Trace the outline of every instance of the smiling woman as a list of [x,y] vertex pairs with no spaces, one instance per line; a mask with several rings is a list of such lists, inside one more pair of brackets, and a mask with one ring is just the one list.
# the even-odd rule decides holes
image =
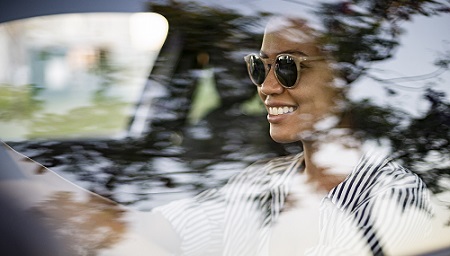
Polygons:
[[[259,55],[249,55],[245,58],[250,78],[257,87],[257,91],[268,112],[267,119],[270,125],[270,136],[276,141],[282,143],[300,142],[304,151],[292,155],[259,161],[230,179],[224,187],[206,191],[196,197],[175,202],[154,209],[152,214],[164,216],[180,239],[179,248],[173,248],[174,252],[183,255],[382,255],[398,255],[410,250],[411,244],[428,239],[432,224],[433,211],[426,186],[420,178],[391,159],[378,152],[366,152],[362,141],[352,130],[351,125],[344,116],[345,104],[343,92],[338,83],[340,74],[334,69],[333,60],[323,49],[318,36],[304,21],[297,18],[277,17],[268,21]],[[342,160],[333,162],[328,160],[336,156]]]

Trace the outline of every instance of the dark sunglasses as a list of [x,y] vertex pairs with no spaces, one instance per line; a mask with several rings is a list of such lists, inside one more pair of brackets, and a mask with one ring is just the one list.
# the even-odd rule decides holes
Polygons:
[[281,54],[277,55],[275,59],[263,59],[256,54],[250,54],[244,57],[249,75],[253,83],[257,86],[261,86],[265,80],[273,64],[275,66],[274,71],[275,76],[278,82],[285,88],[289,89],[295,87],[300,79],[301,73],[301,62],[306,61],[313,61],[322,60],[326,58],[322,56],[297,56],[289,54]]

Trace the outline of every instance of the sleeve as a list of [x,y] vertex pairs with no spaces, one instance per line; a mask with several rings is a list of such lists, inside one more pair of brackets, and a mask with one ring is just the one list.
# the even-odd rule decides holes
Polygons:
[[187,256],[194,255],[219,255],[224,250],[223,246],[224,234],[227,219],[231,218],[229,213],[230,201],[236,202],[230,206],[234,207],[238,207],[240,202],[245,201],[240,197],[245,196],[246,185],[251,184],[255,176],[254,174],[265,164],[258,162],[251,165],[241,172],[231,177],[227,184],[219,189],[210,189],[194,197],[181,200],[175,201],[163,206],[155,208],[152,212],[161,214],[168,221],[179,238],[180,242],[179,255],[183,255]]
[[155,208],[152,212],[162,215],[170,224],[175,232],[178,236],[180,242],[179,244],[180,248],[176,249],[178,255],[211,255],[220,250],[220,229],[223,212],[222,210],[224,201],[220,199],[220,194],[218,190],[213,189],[204,192],[195,197],[176,201],[160,207]]
[[431,234],[433,210],[430,198],[430,193],[423,181],[415,174],[395,163],[391,162],[385,166],[384,171],[388,174],[385,179],[380,185],[362,205],[357,210],[356,219],[361,230],[364,230],[366,239],[373,252],[381,252],[387,255],[402,255],[414,253],[414,250],[421,249],[414,246],[420,246]]
[[[155,208],[152,212],[158,212],[170,223],[174,231],[178,235],[180,242],[180,255],[223,255],[243,255],[243,253],[234,253],[234,250],[257,250],[260,238],[266,234],[263,229],[266,219],[270,221],[272,205],[271,196],[271,187],[276,185],[276,180],[283,180],[289,173],[283,175],[287,165],[292,165],[283,158],[279,160],[265,160],[256,162],[234,176],[222,188],[208,190],[192,198],[176,201],[164,206]],[[247,251],[244,255],[249,255]]]

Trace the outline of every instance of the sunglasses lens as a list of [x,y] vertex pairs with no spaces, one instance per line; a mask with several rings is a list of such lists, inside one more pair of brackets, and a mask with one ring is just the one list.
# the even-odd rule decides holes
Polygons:
[[264,82],[265,78],[265,69],[264,64],[260,58],[256,56],[250,56],[249,59],[248,66],[248,70],[250,75],[253,82],[259,86]]
[[286,87],[292,87],[296,84],[297,80],[298,72],[296,64],[293,58],[289,56],[279,56],[276,61],[275,70],[276,75],[280,83],[284,85]]

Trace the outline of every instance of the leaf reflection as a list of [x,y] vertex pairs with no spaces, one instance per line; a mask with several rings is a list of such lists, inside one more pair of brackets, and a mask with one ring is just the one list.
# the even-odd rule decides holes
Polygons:
[[[72,174],[79,180],[87,183],[86,187],[121,203],[133,205],[147,204],[139,207],[147,209],[166,201],[157,199],[169,194],[178,194],[182,197],[225,183],[228,177],[258,159],[299,151],[299,145],[279,145],[271,141],[267,133],[267,124],[261,106],[252,105],[251,115],[241,110],[254,100],[255,89],[249,80],[242,60],[243,52],[258,52],[261,40],[263,23],[269,14],[244,15],[235,11],[192,3],[170,1],[170,4],[151,3],[148,8],[168,18],[170,26],[168,38],[159,55],[150,77],[151,81],[159,83],[166,91],[152,101],[151,107],[155,112],[141,137],[118,140],[84,140],[31,142],[11,143],[17,150],[50,167],[55,167],[59,172]],[[345,80],[346,89],[350,89],[358,79],[371,74],[371,66],[374,62],[391,59],[400,45],[399,40],[403,37],[402,23],[420,15],[432,16],[448,12],[448,5],[431,1],[410,2],[400,1],[345,1],[319,5],[315,12],[323,26],[321,39],[331,52],[338,63],[338,68]],[[450,135],[450,118],[448,96],[438,90],[429,89],[423,92],[424,99],[431,107],[420,116],[412,116],[395,106],[382,106],[369,99],[348,100],[357,134],[363,139],[383,142],[387,140],[392,150],[405,166],[418,173],[435,193],[449,191],[444,182],[450,175],[450,165],[448,160]],[[36,123],[35,134],[39,135],[40,128],[52,131],[53,124],[76,125],[94,131],[82,121],[82,112],[106,112],[111,121],[98,117],[98,127],[109,130],[123,103],[99,92],[93,106],[75,110],[69,114],[80,118],[70,124],[63,116],[51,116],[52,124],[46,119]],[[213,70],[216,90],[220,98],[220,106],[209,110],[197,124],[188,124],[188,114],[191,109],[193,94],[199,81],[202,69]],[[113,81],[108,77],[118,70],[109,68],[106,61],[97,68],[107,76],[104,81]],[[440,67],[448,68],[448,57],[442,56],[437,60]],[[379,80],[393,96],[398,88]],[[198,61],[205,53],[210,57],[208,61]],[[143,94],[156,88],[149,86]],[[167,198],[167,201],[177,199],[175,195]]]

